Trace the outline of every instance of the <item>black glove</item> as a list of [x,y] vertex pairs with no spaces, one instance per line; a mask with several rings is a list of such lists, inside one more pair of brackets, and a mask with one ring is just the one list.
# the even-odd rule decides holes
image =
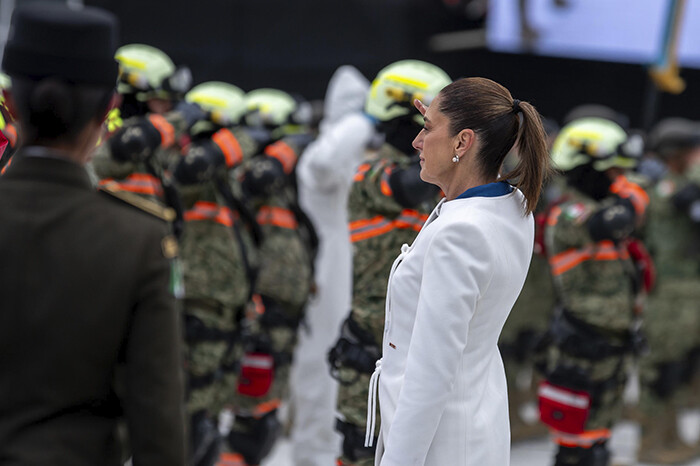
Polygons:
[[245,175],[242,185],[245,193],[252,197],[267,197],[282,188],[286,181],[286,176],[280,161],[270,156],[259,156],[252,160],[249,168]]
[[223,153],[219,147],[211,140],[204,140],[204,141],[193,143],[190,147],[187,153],[178,163],[174,171],[174,177],[180,184],[187,185],[203,183],[211,180],[218,170],[226,169],[226,161]]
[[161,134],[151,122],[146,118],[141,118],[133,123],[123,127],[112,136],[109,140],[109,146],[111,150],[112,157],[116,160],[124,162],[129,161],[137,161],[142,160],[150,156],[156,148],[160,146],[162,139]]
[[634,231],[636,224],[636,216],[634,207],[629,199],[617,198],[612,204],[602,208],[593,214],[589,219],[587,223],[590,235],[594,241],[611,240],[614,242],[618,242],[630,236]]

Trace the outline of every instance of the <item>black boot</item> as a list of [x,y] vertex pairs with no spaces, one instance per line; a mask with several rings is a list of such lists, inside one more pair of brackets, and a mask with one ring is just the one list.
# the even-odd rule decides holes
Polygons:
[[595,443],[591,448],[571,447],[560,446],[555,459],[555,466],[608,466],[610,459],[610,453],[607,449],[606,442]]

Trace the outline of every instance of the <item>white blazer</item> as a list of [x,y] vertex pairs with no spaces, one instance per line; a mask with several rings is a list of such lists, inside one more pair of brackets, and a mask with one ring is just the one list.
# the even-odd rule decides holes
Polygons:
[[516,189],[512,193],[495,197],[473,197],[440,202],[411,246],[404,245],[392,268],[388,285],[379,395],[381,429],[375,464],[379,466],[508,466],[510,461],[510,436],[505,373],[497,342],[504,323],[523,286],[532,254],[534,239],[534,216],[524,214],[522,193]]

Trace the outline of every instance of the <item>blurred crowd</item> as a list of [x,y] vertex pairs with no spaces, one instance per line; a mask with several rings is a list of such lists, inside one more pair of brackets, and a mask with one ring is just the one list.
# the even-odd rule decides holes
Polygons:
[[[104,132],[89,167],[95,188],[169,223],[172,235],[162,246],[172,264],[171,287],[182,312],[190,465],[259,465],[282,435],[291,436],[296,466],[372,465],[375,457],[367,429],[368,388],[382,342],[386,286],[392,263],[405,243],[410,244],[442,193],[421,181],[419,159],[412,143],[424,122],[413,106],[415,98],[428,103],[452,79],[437,66],[410,59],[388,65],[371,82],[352,66],[340,67],[330,80],[322,106],[279,89],[243,90],[230,83],[211,81],[192,86],[191,70],[178,66],[162,51],[144,44],[128,44],[117,50],[119,97],[106,117]],[[613,424],[628,416],[643,426],[639,460],[654,464],[675,464],[700,456],[700,444],[688,444],[678,432],[678,413],[700,405],[700,123],[678,118],[660,120],[647,134],[629,127],[628,117],[601,105],[582,105],[572,110],[561,123],[544,118],[556,171],[537,210],[535,252],[524,288],[504,328],[499,345],[508,378],[512,441],[548,434],[557,445],[555,465],[610,465],[609,441]],[[12,117],[11,100],[3,98],[0,119],[0,169],[6,170],[23,138]],[[632,374],[639,374],[639,402],[628,407],[622,394]],[[12,82],[2,74],[3,95],[12,95]],[[123,438],[125,462],[129,457],[128,438]],[[516,164],[517,146],[505,164]]]

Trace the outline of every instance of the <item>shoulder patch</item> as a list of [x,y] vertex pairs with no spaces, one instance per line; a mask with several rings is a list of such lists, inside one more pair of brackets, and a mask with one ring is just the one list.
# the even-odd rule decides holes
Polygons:
[[589,211],[585,204],[581,203],[574,203],[565,207],[563,211],[563,215],[569,220],[579,223],[583,222],[588,217]]
[[157,203],[144,198],[128,191],[123,190],[116,181],[99,186],[98,191],[109,195],[125,203],[137,208],[166,222],[171,222],[176,218],[175,211],[171,208],[162,206]]

